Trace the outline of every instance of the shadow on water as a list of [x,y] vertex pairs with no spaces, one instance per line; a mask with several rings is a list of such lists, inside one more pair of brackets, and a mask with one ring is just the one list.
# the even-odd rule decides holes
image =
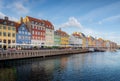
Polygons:
[[99,52],[82,54],[78,54],[68,55],[58,56],[43,58],[34,58],[28,59],[16,60],[0,61],[0,81],[119,81],[120,79],[118,76],[120,75],[120,64],[119,66],[120,60],[120,51],[116,51],[118,52]]

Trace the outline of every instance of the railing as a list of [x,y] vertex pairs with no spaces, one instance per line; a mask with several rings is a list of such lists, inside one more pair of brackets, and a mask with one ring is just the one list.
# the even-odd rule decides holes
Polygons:
[[71,49],[73,50],[69,49],[58,49],[60,50],[56,49],[54,50],[22,50],[10,51],[6,51],[0,52],[0,60],[14,59],[28,58],[36,57],[40,57],[51,56],[56,55],[69,54],[80,53],[89,51],[86,49]]

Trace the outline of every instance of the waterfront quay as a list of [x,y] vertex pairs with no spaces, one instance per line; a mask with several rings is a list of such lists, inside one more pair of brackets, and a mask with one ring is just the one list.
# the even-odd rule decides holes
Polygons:
[[46,50],[21,50],[7,51],[7,50],[0,52],[0,60],[4,60],[17,59],[29,58],[40,57],[52,56],[61,55],[70,54],[83,53],[88,52],[88,49],[49,49],[51,50],[48,49]]

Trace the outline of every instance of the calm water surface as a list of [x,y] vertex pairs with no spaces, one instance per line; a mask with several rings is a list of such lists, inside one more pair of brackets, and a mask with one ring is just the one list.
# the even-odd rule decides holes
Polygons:
[[79,54],[60,56],[51,57],[43,58],[39,58],[19,60],[8,61],[0,62],[0,81],[120,81],[120,51],[116,51],[118,52],[99,52],[91,53]]

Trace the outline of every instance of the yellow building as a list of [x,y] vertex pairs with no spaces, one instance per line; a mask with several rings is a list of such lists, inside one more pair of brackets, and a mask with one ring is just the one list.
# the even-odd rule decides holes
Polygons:
[[12,43],[16,43],[16,31],[15,22],[9,20],[8,17],[5,17],[5,19],[0,19],[0,48],[8,49],[6,48],[11,47],[16,47],[12,45],[14,44]]
[[90,47],[94,47],[94,42],[95,42],[93,37],[92,36],[88,36],[88,46]]
[[65,48],[68,44],[69,46],[69,35],[65,32],[60,29],[59,30],[55,30],[60,34],[60,45],[64,46]]

